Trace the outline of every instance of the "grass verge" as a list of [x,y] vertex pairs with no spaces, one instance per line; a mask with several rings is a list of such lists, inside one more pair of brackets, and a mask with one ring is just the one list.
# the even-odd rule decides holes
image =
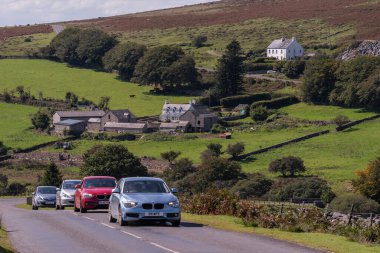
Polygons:
[[[32,206],[27,204],[19,204],[15,206],[18,208],[23,209],[31,211],[32,210]],[[41,208],[39,210],[53,211],[57,210],[55,208],[45,207]],[[66,207],[65,210],[73,210],[73,207]]]
[[220,229],[236,232],[250,233],[262,235],[299,244],[305,246],[337,253],[374,253],[380,251],[380,246],[376,245],[365,245],[350,241],[344,237],[330,234],[320,233],[296,233],[283,231],[276,229],[269,229],[249,227],[244,226],[240,218],[225,216],[196,215],[184,213],[183,212],[182,217],[184,221],[193,222]]
[[0,253],[13,253],[15,252],[12,247],[6,231],[2,228],[0,226]]

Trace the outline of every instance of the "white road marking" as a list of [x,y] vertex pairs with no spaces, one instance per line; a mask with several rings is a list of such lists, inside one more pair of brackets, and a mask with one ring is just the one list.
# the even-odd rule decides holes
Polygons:
[[156,243],[152,242],[150,242],[150,244],[162,249],[172,253],[180,253],[177,251],[175,251],[165,247]]
[[96,219],[89,218],[91,217],[83,216],[85,218],[89,220],[94,221]]
[[100,223],[103,225],[109,228],[110,228],[114,229],[115,227],[109,225],[104,223]]
[[78,214],[76,213],[71,213],[74,215],[78,216]]
[[124,233],[133,237],[137,238],[138,239],[142,239],[142,237],[136,235],[128,232],[126,231],[122,231],[122,233]]

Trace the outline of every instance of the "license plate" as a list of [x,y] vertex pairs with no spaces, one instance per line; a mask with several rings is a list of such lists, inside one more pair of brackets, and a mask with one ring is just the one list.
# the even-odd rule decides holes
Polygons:
[[101,205],[108,205],[109,203],[109,201],[99,201],[98,204]]
[[146,212],[145,215],[147,217],[158,217],[163,216],[163,213],[157,212]]
[[56,203],[53,201],[46,201],[45,204],[48,205],[53,205]]

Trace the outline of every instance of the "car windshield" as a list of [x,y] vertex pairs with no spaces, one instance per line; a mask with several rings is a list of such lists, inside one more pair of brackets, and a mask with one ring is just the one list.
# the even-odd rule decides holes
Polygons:
[[124,186],[123,193],[168,193],[170,192],[168,188],[164,182],[155,180],[139,180],[137,181],[127,181]]
[[37,193],[44,194],[56,194],[56,187],[40,187],[37,189]]
[[63,189],[72,190],[74,190],[76,185],[81,183],[81,181],[79,180],[75,181],[65,181],[63,184]]
[[115,179],[107,178],[98,178],[96,179],[87,179],[84,184],[84,188],[113,188],[116,186],[116,182]]

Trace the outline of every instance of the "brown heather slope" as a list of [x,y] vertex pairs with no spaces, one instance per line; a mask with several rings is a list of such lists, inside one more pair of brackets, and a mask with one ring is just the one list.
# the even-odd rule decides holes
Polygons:
[[[183,26],[188,27],[235,23],[251,19],[267,17],[286,20],[309,19],[321,19],[333,25],[348,24],[355,24],[358,32],[357,39],[375,39],[380,40],[380,0],[221,0],[223,1],[148,12],[142,13],[86,20],[65,22],[65,24],[86,27],[98,27],[106,31],[113,32],[138,31],[148,29],[162,29]],[[18,27],[12,28],[0,28],[0,38],[21,35],[20,31],[29,31],[27,34],[37,33],[31,29],[37,29],[32,26],[22,28]]]
[[220,24],[241,22],[246,20],[258,18],[268,17],[287,20],[308,19],[322,19],[333,25],[348,24],[355,24],[358,30],[357,39],[380,39],[380,0],[225,0],[223,1],[149,12],[89,20],[69,22],[69,23],[86,27],[95,26],[111,32],[124,31],[135,31],[147,29],[162,29],[181,26],[189,27],[198,26],[206,26]]
[[33,34],[42,33],[49,33],[53,31],[50,25],[34,25],[32,26],[27,26],[7,27],[0,27],[0,40],[7,38],[19,36],[29,35]]

